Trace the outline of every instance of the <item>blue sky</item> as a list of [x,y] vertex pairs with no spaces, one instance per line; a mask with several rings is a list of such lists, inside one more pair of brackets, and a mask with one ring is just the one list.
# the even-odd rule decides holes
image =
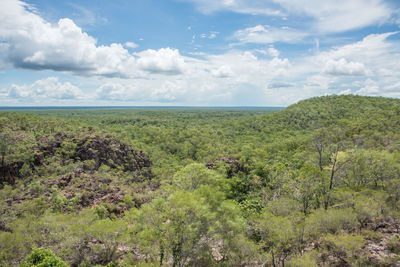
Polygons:
[[352,94],[400,98],[400,1],[377,0],[143,0],[33,1],[0,0],[0,106],[124,105],[166,105],[235,106],[286,106],[305,98],[330,94]]

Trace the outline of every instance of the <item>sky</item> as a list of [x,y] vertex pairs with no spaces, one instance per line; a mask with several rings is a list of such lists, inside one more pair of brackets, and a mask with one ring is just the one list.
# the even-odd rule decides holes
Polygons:
[[39,0],[0,0],[0,106],[260,106],[286,106],[310,97],[335,94],[351,94],[400,98],[400,1],[396,0],[140,0],[71,0],[61,1]]

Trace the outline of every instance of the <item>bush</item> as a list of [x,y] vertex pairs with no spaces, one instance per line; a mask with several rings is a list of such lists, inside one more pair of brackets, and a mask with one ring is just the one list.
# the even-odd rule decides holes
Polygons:
[[292,259],[288,262],[288,266],[291,267],[301,267],[305,266],[310,267],[318,267],[318,265],[316,261],[315,256],[308,252],[300,256]]
[[328,234],[323,241],[321,245],[322,253],[321,257],[323,262],[328,263],[328,266],[336,265],[339,264],[339,266],[345,266],[346,264],[350,264],[350,266],[365,266],[367,259],[365,253],[362,249],[366,242],[362,236],[358,235],[354,235],[343,233],[344,234],[336,235]]
[[317,210],[306,219],[306,225],[305,227],[306,235],[312,239],[317,237],[318,235],[323,234],[329,233],[334,234],[342,230],[349,230],[349,231],[358,226],[357,218],[355,213],[349,208],[345,209],[341,209]]
[[396,254],[400,254],[400,236],[396,235],[397,236],[394,236],[388,240],[387,245],[388,250]]
[[19,265],[19,267],[68,267],[68,265],[58,257],[54,255],[52,251],[48,249],[35,248],[31,253],[25,260],[24,262]]

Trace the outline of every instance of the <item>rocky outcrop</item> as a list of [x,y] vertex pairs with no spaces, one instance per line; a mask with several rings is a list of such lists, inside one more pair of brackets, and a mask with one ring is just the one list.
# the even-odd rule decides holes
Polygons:
[[139,150],[136,150],[129,146],[114,139],[110,136],[106,136],[104,137],[95,135],[97,136],[86,136],[85,138],[78,140],[74,139],[73,141],[77,143],[77,148],[73,158],[81,161],[88,160],[95,160],[95,168],[98,169],[102,163],[112,168],[122,167],[124,171],[136,171],[146,167],[150,167],[152,163],[149,157],[143,152]]
[[[71,162],[76,162],[93,161],[92,164],[84,164],[85,168],[84,171],[95,171],[99,169],[101,165],[105,165],[113,169],[120,169],[125,172],[130,172],[132,176],[132,181],[141,181],[149,179],[153,176],[150,169],[152,162],[148,156],[143,151],[135,149],[124,143],[109,135],[102,135],[90,133],[84,134],[80,136],[70,133],[55,133],[55,134],[43,136],[36,140],[36,144],[28,153],[32,153],[32,160],[27,163],[33,174],[37,168],[46,167],[47,162],[57,162],[61,165],[67,164]],[[4,183],[14,184],[17,178],[22,178],[21,169],[25,162],[12,162],[0,167],[0,185]]]

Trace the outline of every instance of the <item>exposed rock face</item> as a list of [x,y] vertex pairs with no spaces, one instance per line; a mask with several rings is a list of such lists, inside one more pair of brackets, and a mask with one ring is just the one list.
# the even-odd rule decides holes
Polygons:
[[210,169],[214,169],[216,166],[217,162],[221,162],[225,163],[229,165],[229,169],[227,171],[227,176],[228,178],[232,178],[234,176],[239,172],[248,173],[248,171],[244,166],[243,164],[238,161],[238,160],[231,157],[220,157],[222,158],[215,159],[212,161],[207,163],[206,166],[206,167]]
[[[152,176],[150,169],[152,163],[149,157],[142,151],[134,149],[130,146],[108,135],[104,136],[92,134],[81,137],[77,137],[70,133],[57,133],[52,135],[43,136],[37,140],[37,145],[32,149],[33,161],[29,164],[34,172],[34,166],[38,167],[46,164],[46,159],[52,157],[58,157],[58,160],[63,161],[71,160],[75,162],[90,160],[94,160],[94,165],[91,170],[98,170],[103,163],[111,168],[120,168],[126,172],[132,172],[134,177],[133,180],[138,176],[151,178]],[[14,162],[0,167],[0,184],[5,183],[14,184],[16,178],[21,178],[20,171],[25,162]],[[66,142],[77,146],[71,150],[69,154],[63,152],[63,146]],[[140,175],[136,174],[140,171]]]
[[[27,153],[31,153],[32,159],[24,168],[28,166],[34,175],[39,175],[43,172],[47,175],[54,175],[53,178],[41,180],[38,186],[42,188],[40,195],[46,197],[48,202],[59,201],[54,198],[59,196],[61,203],[60,208],[64,212],[68,212],[70,207],[77,209],[108,203],[114,214],[120,215],[130,206],[139,206],[151,199],[151,194],[159,187],[159,183],[152,179],[154,175],[151,170],[152,163],[147,154],[128,145],[109,135],[101,135],[93,133],[83,133],[83,134],[59,133],[40,137]],[[21,171],[25,162],[13,162],[0,168],[0,183],[5,182],[12,185],[16,179],[22,178]],[[5,201],[9,206],[17,205],[27,200],[32,200],[40,194],[28,188],[23,192]],[[70,171],[59,175],[53,165],[60,167],[71,166]],[[130,204],[125,204],[124,199],[126,195],[131,197]],[[128,185],[132,183],[139,183],[139,186],[133,188]],[[3,225],[0,219],[0,229],[6,229],[6,224]],[[108,166],[103,169],[101,166]]]
[[[56,186],[65,197],[69,200],[73,198],[78,194],[80,194],[80,198],[77,204],[82,208],[90,206],[94,206],[105,202],[115,204],[122,202],[124,197],[124,193],[118,184],[113,182],[109,177],[103,177],[100,175],[92,174],[88,174],[82,171],[77,171],[73,173],[61,176],[54,180],[50,180],[45,186],[48,187],[52,187]],[[158,187],[158,183],[150,181],[142,185],[138,192],[152,192]],[[117,206],[115,212],[120,215],[125,209]],[[139,200],[133,199],[133,204],[138,207],[142,204]]]
[[119,166],[123,167],[124,171],[134,171],[139,170],[145,167],[150,167],[152,163],[148,156],[143,152],[139,150],[135,150],[131,147],[125,144],[119,142],[109,136],[104,137],[96,136],[88,136],[80,140],[76,140],[77,148],[74,157],[82,161],[85,160],[94,160],[96,165],[97,170],[103,163],[111,168],[115,168]]

